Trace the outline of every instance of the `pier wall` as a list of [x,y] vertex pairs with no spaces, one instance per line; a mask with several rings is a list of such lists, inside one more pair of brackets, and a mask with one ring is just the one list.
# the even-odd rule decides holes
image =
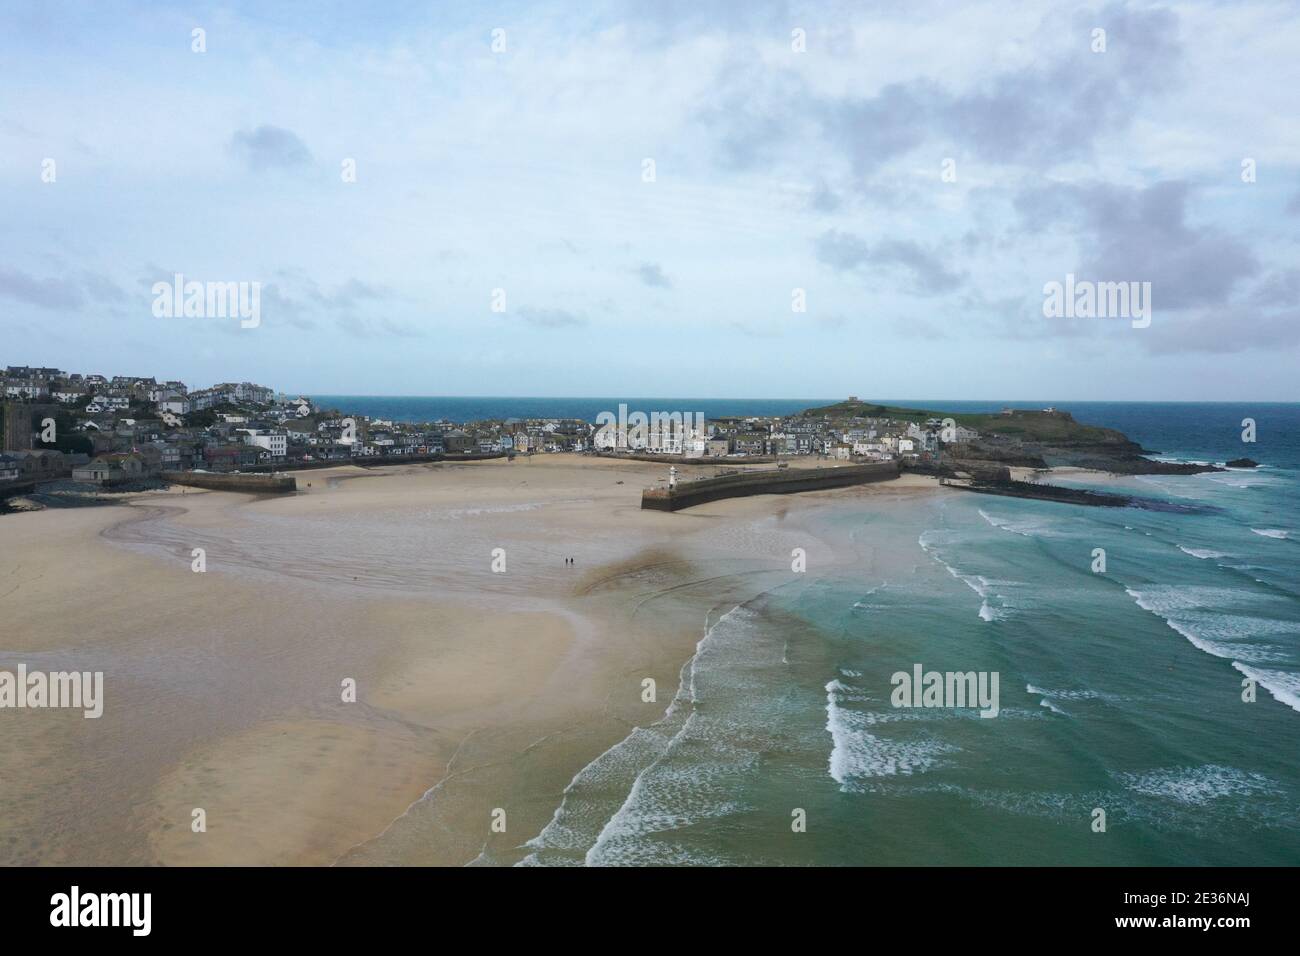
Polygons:
[[898,478],[899,467],[896,461],[822,468],[758,470],[690,481],[680,481],[675,489],[657,488],[643,490],[641,505],[643,509],[673,511],[720,499],[765,494],[783,494],[843,487]]
[[160,474],[162,479],[171,483],[214,490],[259,494],[284,494],[296,492],[296,481],[294,476],[250,474],[239,474],[181,471],[165,471]]

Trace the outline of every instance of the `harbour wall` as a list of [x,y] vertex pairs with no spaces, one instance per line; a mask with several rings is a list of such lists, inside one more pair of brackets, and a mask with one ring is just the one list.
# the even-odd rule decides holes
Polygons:
[[680,481],[674,489],[656,488],[643,490],[641,509],[673,511],[720,499],[765,494],[783,494],[843,487],[898,478],[899,467],[896,461],[836,467],[797,469],[772,469],[752,471],[690,481]]
[[286,494],[296,492],[296,480],[293,476],[275,475],[218,473],[185,471],[163,471],[160,477],[167,482],[213,490],[260,494]]

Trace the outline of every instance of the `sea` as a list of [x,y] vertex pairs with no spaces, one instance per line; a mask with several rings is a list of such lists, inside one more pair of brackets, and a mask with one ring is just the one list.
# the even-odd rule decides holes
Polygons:
[[[952,492],[890,499],[889,506],[845,496],[810,517],[849,559],[798,576],[749,603],[721,609],[708,620],[665,716],[636,729],[574,776],[548,825],[521,845],[513,862],[529,865],[1295,865],[1300,856],[1300,405],[1267,403],[979,402],[891,399],[884,403],[957,411],[1055,406],[1082,422],[1113,427],[1168,460],[1214,462],[1250,457],[1261,467],[1189,476],[1146,476],[1070,483],[1136,495],[1179,508],[1103,508]],[[829,400],[383,398],[316,396],[347,411],[405,420],[594,416],[605,409],[701,411],[710,416],[784,414]],[[975,706],[896,706],[897,675],[911,673],[921,670],[998,676],[998,715],[985,718]]]

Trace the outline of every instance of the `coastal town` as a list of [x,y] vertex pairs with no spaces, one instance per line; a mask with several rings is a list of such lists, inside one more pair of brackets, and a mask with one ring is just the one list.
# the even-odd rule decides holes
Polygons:
[[512,419],[466,422],[398,422],[320,406],[310,398],[285,394],[266,386],[241,381],[192,390],[184,382],[151,377],[72,372],[46,367],[6,366],[0,379],[4,403],[4,445],[0,457],[0,488],[54,481],[73,481],[110,489],[135,486],[178,472],[269,472],[351,463],[377,464],[436,459],[574,453],[764,462],[790,456],[812,456],[841,461],[931,461],[944,445],[972,442],[977,432],[944,420],[905,421],[885,415],[813,415],[704,419],[688,413],[609,413],[607,424],[573,419]]

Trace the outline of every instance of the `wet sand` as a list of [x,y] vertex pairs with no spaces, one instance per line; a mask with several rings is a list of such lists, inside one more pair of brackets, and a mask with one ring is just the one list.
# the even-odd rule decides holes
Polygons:
[[[837,499],[940,493],[932,480],[907,475],[894,482],[805,494],[724,500],[673,514],[639,510],[640,490],[666,479],[667,466],[552,455],[523,460],[300,472],[298,496],[274,498],[192,490],[136,495],[120,506],[5,515],[0,524],[0,668],[103,670],[105,715],[88,721],[77,711],[0,711],[0,864],[463,864],[508,862],[547,823],[572,775],[631,730],[661,718],[708,617],[789,581],[791,548],[812,549],[833,564],[833,546],[813,539],[800,516]],[[207,571],[191,570],[194,548],[204,549]],[[356,681],[356,702],[342,700],[347,680]],[[197,808],[205,815],[206,832],[191,827]],[[713,470],[682,468],[684,478]]]

